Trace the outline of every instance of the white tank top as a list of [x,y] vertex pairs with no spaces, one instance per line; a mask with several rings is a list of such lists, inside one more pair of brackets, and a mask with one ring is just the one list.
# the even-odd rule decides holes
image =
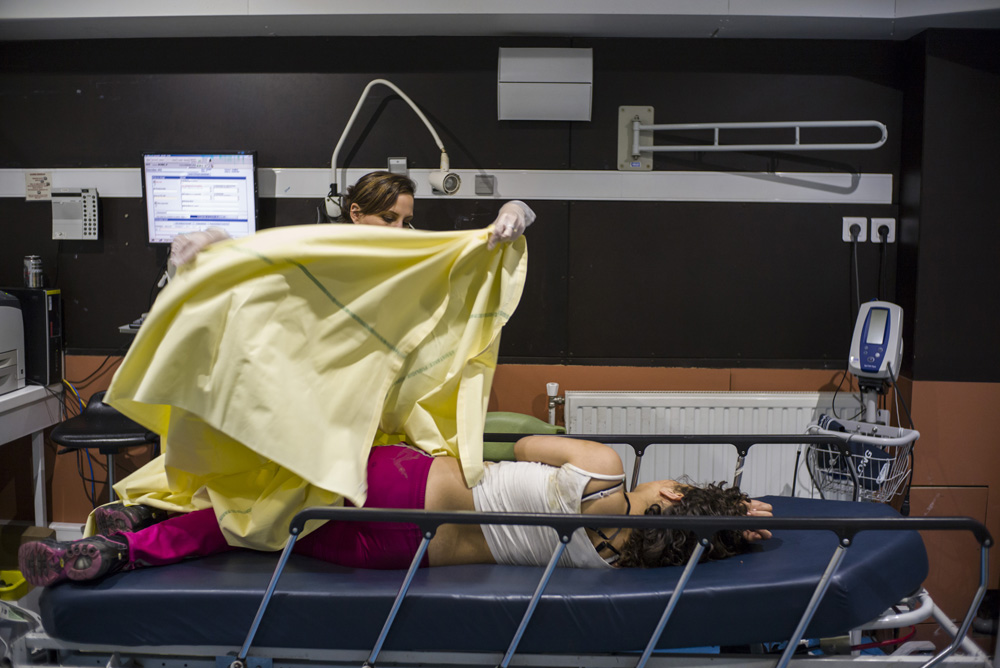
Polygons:
[[[476,511],[493,512],[557,513],[579,514],[584,489],[591,479],[622,482],[625,474],[611,476],[587,472],[568,463],[558,468],[540,463],[504,461],[486,464],[483,479],[472,489]],[[512,565],[547,565],[559,541],[557,531],[547,526],[482,525],[483,532],[496,563]],[[583,528],[576,530],[557,564],[563,567],[594,568],[612,568],[599,554]]]

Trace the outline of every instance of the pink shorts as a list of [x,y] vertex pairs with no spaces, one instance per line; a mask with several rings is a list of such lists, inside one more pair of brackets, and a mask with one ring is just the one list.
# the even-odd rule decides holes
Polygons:
[[[330,521],[296,542],[295,552],[347,567],[382,569],[408,569],[423,537],[417,525],[410,523],[382,522],[336,522]],[[405,445],[373,447],[369,457],[367,478],[368,484],[366,508],[424,509],[427,480],[433,456]],[[428,567],[428,557],[425,552],[420,566]]]
[[[329,522],[297,541],[294,552],[350,567],[385,569],[408,568],[418,548],[422,537],[418,526],[408,523],[374,522]],[[207,556],[238,549],[228,545],[218,524],[214,509],[209,508],[175,516],[134,533],[126,534],[130,547],[129,558],[133,565],[151,566],[171,564],[189,558]],[[374,508],[424,509],[427,479],[433,457],[404,445],[372,447],[367,473],[368,491],[366,506]],[[428,560],[425,553],[421,565],[428,566]]]

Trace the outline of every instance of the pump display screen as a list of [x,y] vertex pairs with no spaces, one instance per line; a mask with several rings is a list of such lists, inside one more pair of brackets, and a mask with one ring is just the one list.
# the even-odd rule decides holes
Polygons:
[[882,345],[885,334],[886,324],[889,312],[886,309],[872,308],[869,314],[869,321],[867,335],[865,342],[869,344]]

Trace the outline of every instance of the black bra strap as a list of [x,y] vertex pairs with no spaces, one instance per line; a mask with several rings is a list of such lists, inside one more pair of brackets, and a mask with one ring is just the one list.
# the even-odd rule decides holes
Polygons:
[[607,563],[611,564],[618,560],[621,556],[619,550],[613,546],[610,542],[605,541],[594,547],[599,553],[605,549],[607,549],[613,552],[613,556],[605,559]]
[[[593,531],[602,539],[602,542],[595,546],[596,551],[601,552],[606,549],[611,551],[614,556],[606,559],[609,564],[615,562],[621,556],[619,550],[612,545],[611,541],[622,531],[620,527],[610,536],[605,535],[601,529],[597,528],[589,528]],[[625,493],[625,497],[627,508],[625,515],[629,515],[631,510],[631,504],[627,493]]]
[[620,488],[624,488],[624,480],[610,487],[600,490],[584,496],[581,499],[581,503],[606,497],[616,491]]

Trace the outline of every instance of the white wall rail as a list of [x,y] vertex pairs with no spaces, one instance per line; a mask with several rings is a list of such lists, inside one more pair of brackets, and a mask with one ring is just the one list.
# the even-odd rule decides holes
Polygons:
[[[410,168],[407,173],[417,184],[416,199],[499,199],[586,201],[714,202],[854,204],[893,204],[893,175],[876,173],[660,171],[643,173],[614,170],[494,170],[452,169],[461,179],[461,186],[454,195],[435,194],[429,184],[430,169]],[[0,169],[0,197],[22,198],[26,196],[25,173],[50,172],[52,187],[95,187],[102,198],[142,198],[142,184],[140,168],[39,168],[26,169]],[[326,198],[330,184],[330,168],[262,168],[258,169],[260,198]],[[348,168],[345,183],[352,183],[369,171],[385,169],[385,165]],[[494,176],[492,195],[476,193],[476,175]]]

